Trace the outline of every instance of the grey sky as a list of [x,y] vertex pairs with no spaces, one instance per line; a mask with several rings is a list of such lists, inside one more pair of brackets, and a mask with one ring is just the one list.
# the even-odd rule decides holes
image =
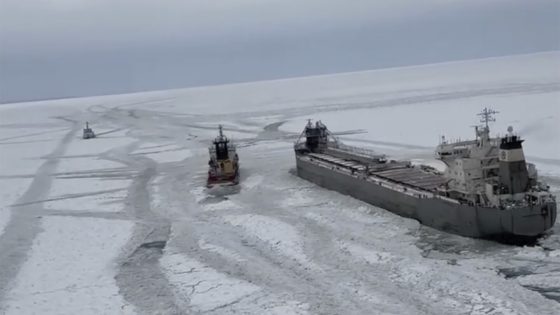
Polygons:
[[453,0],[393,1],[270,0],[0,0],[0,102],[119,93],[246,81],[359,70],[560,49],[560,1]]

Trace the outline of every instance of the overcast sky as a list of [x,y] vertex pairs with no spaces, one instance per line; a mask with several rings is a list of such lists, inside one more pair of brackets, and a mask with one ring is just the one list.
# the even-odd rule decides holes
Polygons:
[[0,0],[0,102],[121,93],[331,73],[543,51],[560,50],[560,1],[530,0],[386,0],[145,0]]

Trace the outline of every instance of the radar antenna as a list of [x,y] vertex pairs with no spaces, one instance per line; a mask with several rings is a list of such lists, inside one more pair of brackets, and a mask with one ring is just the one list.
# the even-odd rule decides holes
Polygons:
[[312,119],[308,119],[307,127],[308,125],[308,127],[312,127]]
[[495,122],[496,120],[493,115],[499,113],[499,112],[494,110],[490,108],[484,108],[482,112],[476,115],[481,116],[480,122],[485,123],[486,128],[488,129],[488,123],[491,122]]

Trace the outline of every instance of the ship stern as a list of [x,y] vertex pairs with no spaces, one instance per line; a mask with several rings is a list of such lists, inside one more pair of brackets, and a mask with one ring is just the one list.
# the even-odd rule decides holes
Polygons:
[[502,220],[503,226],[507,233],[515,236],[532,237],[538,236],[544,233],[553,227],[556,221],[557,213],[557,205],[555,201],[551,201],[538,206],[517,208],[509,210],[511,214],[508,219]]

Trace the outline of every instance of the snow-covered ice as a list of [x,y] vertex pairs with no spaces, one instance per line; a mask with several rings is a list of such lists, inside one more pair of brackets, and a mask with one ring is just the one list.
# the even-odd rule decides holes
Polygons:
[[176,162],[181,161],[192,156],[192,152],[178,145],[170,144],[166,145],[150,144],[145,144],[144,147],[141,147],[131,153],[131,154],[136,155],[144,155],[156,160],[161,163],[170,162]]
[[225,220],[229,223],[235,226],[240,227],[246,231],[250,236],[254,237],[263,242],[273,250],[278,252],[288,258],[295,260],[299,263],[307,267],[318,268],[304,255],[303,243],[298,231],[292,226],[281,221],[264,216],[256,215],[241,215],[235,216],[225,216]]
[[307,304],[289,300],[283,300],[279,297],[266,293],[258,286],[249,282],[231,277],[215,270],[185,255],[167,251],[161,260],[162,267],[166,272],[176,290],[177,299],[183,303],[185,308],[189,308],[195,311],[212,314],[230,313],[275,314],[306,314]]
[[10,219],[10,210],[6,208],[2,208],[1,210],[0,208],[0,237],[4,231],[5,226],[7,225]]
[[42,218],[42,231],[34,243],[30,256],[23,266],[14,283],[13,288],[5,298],[5,314],[135,314],[133,306],[126,303],[118,293],[118,289],[113,278],[118,267],[113,262],[130,235],[132,224],[102,219],[91,219],[60,217]]

